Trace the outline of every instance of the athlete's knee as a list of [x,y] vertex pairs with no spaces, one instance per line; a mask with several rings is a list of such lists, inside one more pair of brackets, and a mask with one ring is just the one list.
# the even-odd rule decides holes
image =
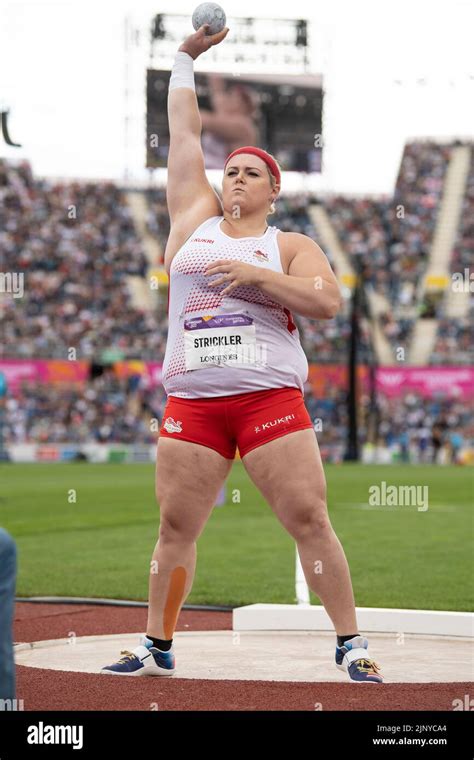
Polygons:
[[285,527],[292,537],[296,539],[303,538],[308,535],[321,535],[325,532],[332,529],[328,513],[325,499],[314,495],[312,498],[305,501],[299,501],[297,497],[295,498],[292,509],[283,510]]
[[162,543],[170,542],[177,543],[189,543],[197,540],[202,531],[202,527],[193,522],[188,519],[171,515],[168,515],[160,518],[159,535],[159,541]]

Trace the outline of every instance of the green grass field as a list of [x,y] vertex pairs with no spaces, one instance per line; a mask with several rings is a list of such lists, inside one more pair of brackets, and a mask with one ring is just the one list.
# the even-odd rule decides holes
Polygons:
[[[158,533],[159,511],[154,498],[154,465],[76,464],[0,465],[0,523],[17,539],[19,562],[17,596],[63,595],[147,600],[149,564]],[[343,545],[349,562],[357,605],[471,611],[473,579],[473,470],[456,467],[326,465],[331,522]],[[198,563],[193,588],[186,602],[192,604],[217,604],[237,606],[257,602],[294,603],[295,545],[250,480],[240,462],[236,460],[227,484],[228,504],[215,508],[198,543]],[[384,481],[390,485],[426,484],[429,488],[429,509],[423,512],[414,507],[368,507],[369,487]],[[240,503],[232,503],[231,489],[240,489]],[[77,490],[77,503],[67,501],[70,488]],[[312,593],[312,603],[319,604],[319,599]]]

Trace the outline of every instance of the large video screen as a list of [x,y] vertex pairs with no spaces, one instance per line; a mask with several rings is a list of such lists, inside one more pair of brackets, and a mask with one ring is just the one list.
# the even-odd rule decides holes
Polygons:
[[[195,72],[194,77],[202,125],[201,141],[207,169],[223,169],[224,160],[231,151],[246,144],[262,147],[274,155],[284,170],[310,173],[321,171],[322,149],[322,112],[323,94],[321,77],[314,75],[238,75]],[[147,74],[147,147],[146,164],[148,168],[166,167],[169,144],[167,102],[170,71],[148,69]]]

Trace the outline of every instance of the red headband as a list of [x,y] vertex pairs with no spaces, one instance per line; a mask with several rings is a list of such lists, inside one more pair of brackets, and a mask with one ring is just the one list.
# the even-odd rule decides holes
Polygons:
[[224,169],[231,158],[237,154],[244,153],[248,153],[253,154],[261,158],[268,166],[278,182],[280,185],[281,177],[279,169],[274,159],[265,151],[257,147],[251,146],[244,146],[233,151],[227,158],[224,165]]

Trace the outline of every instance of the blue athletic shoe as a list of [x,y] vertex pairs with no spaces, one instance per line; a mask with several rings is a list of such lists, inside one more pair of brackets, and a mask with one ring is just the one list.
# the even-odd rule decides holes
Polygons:
[[359,683],[383,683],[383,677],[380,671],[380,666],[368,656],[368,640],[364,637],[358,635],[346,641],[342,647],[336,646],[336,653],[335,657],[336,665],[342,671],[347,672],[351,681]]
[[172,644],[170,651],[162,651],[153,646],[153,642],[145,636],[143,636],[140,645],[131,651],[125,650],[121,651],[122,657],[116,662],[101,669],[99,673],[106,674],[112,674],[130,676],[140,676],[144,675],[155,676],[170,676],[174,674],[175,670],[175,657]]

